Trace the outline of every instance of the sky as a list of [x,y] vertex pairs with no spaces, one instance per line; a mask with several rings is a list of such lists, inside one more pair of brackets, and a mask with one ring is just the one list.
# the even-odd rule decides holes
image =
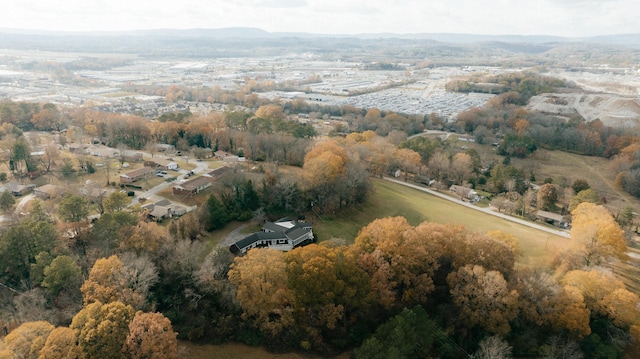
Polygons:
[[7,29],[47,30],[58,31],[115,31],[149,29],[178,29],[244,27],[254,27],[273,32],[302,32],[328,34],[394,33],[458,33],[500,35],[551,35],[573,37],[635,33],[640,33],[640,21],[636,20],[640,9],[640,1],[635,0],[370,0],[128,0],[16,0],[3,3],[0,9],[0,27]]

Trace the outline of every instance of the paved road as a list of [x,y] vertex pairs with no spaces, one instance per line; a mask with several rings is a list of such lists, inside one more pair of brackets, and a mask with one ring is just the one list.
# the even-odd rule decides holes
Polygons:
[[[175,181],[169,182],[164,182],[144,192],[138,194],[134,197],[132,199],[130,206],[139,203],[139,199],[142,198],[148,199],[155,195],[159,192],[171,186],[178,181],[185,179],[189,171],[184,169],[180,169],[177,171],[181,174],[176,177]],[[208,170],[208,164],[205,162],[195,162],[197,167],[193,170],[194,174],[199,174]]]
[[514,222],[549,233],[567,238],[571,238],[568,231],[560,229],[555,229],[544,226],[525,220],[492,210],[490,207],[479,207],[475,205],[444,194],[434,190],[402,181],[387,177],[384,177],[385,180],[422,191],[469,208],[482,212]]
[[443,140],[447,141],[446,140],[453,134],[450,132],[435,130],[425,130],[425,131],[408,137],[407,139],[411,139],[417,137],[429,135],[433,134],[437,134],[444,135],[444,136]]

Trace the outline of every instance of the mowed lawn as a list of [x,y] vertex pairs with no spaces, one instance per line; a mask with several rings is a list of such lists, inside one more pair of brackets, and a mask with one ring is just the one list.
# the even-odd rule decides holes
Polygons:
[[494,230],[500,230],[518,238],[522,255],[521,262],[531,264],[548,264],[559,250],[567,246],[570,240],[477,211],[431,195],[420,191],[381,180],[373,180],[374,189],[368,201],[362,205],[343,211],[336,215],[313,215],[310,219],[314,225],[314,231],[320,241],[335,238],[342,238],[350,242],[354,240],[361,228],[376,219],[392,216],[403,216],[414,226],[424,221],[447,224],[447,223],[464,225],[471,232],[484,233]]

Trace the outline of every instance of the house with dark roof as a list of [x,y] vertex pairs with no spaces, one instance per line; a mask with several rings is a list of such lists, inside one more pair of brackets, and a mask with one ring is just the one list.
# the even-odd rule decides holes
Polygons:
[[230,246],[230,251],[236,255],[245,253],[252,248],[270,248],[283,251],[289,251],[296,247],[305,245],[314,242],[315,238],[312,229],[312,223],[295,220],[285,217],[274,222],[266,222],[263,226],[261,232],[254,233],[236,242]]
[[230,167],[226,166],[221,166],[203,175],[206,176],[211,177],[215,179],[219,178],[221,176],[226,173],[230,170]]

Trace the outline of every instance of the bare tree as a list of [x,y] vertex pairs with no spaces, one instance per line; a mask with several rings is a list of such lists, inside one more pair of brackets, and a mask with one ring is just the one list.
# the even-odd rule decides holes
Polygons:
[[512,349],[505,340],[498,336],[492,336],[481,340],[478,351],[473,355],[473,359],[505,359],[512,358]]
[[123,267],[124,280],[128,283],[127,287],[130,288],[144,300],[147,296],[150,287],[158,281],[158,272],[156,267],[152,261],[145,255],[139,256],[132,252],[128,252],[121,255],[120,256]]

